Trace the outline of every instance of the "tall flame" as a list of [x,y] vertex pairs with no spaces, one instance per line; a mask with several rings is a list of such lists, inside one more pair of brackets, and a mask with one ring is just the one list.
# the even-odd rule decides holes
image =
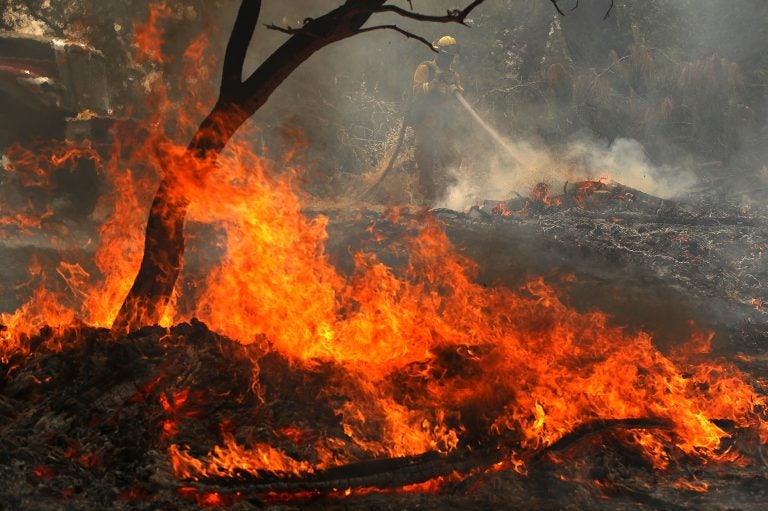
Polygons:
[[[759,430],[762,443],[768,441],[768,425],[760,414],[767,404],[735,367],[725,362],[694,362],[682,352],[664,356],[644,332],[633,333],[616,326],[601,312],[579,312],[566,305],[551,286],[537,278],[518,290],[476,283],[477,265],[457,252],[437,222],[427,213],[403,215],[393,211],[389,223],[398,223],[407,235],[391,240],[381,231],[377,239],[403,263],[390,267],[369,251],[354,255],[355,269],[349,277],[339,272],[325,253],[327,217],[304,217],[291,172],[270,173],[271,163],[253,152],[247,133],[238,136],[215,162],[194,157],[164,134],[167,118],[160,118],[149,132],[120,137],[108,163],[100,167],[112,190],[97,207],[105,219],[100,229],[100,244],[92,262],[98,272],[91,272],[77,261],[60,261],[57,274],[58,290],[44,287],[14,315],[2,315],[2,358],[25,351],[24,336],[45,324],[64,325],[79,319],[95,325],[110,325],[140,263],[147,200],[157,183],[156,173],[143,171],[147,166],[178,176],[177,192],[191,201],[188,220],[216,225],[224,231],[225,256],[200,284],[196,304],[191,313],[226,335],[247,345],[264,334],[273,348],[300,365],[322,360],[343,365],[350,379],[337,383],[351,398],[337,409],[347,438],[368,456],[404,456],[430,451],[450,452],[470,437],[514,439],[514,449],[535,449],[551,445],[582,424],[597,419],[644,417],[667,419],[675,425],[672,434],[644,432],[624,436],[663,469],[673,449],[704,460],[734,460],[720,449],[728,434],[712,421],[719,418]],[[319,465],[297,460],[265,444],[242,446],[230,435],[223,435],[223,443],[204,460],[193,458],[184,448],[172,444],[169,453],[179,477],[234,474],[238,471],[304,473],[351,459],[327,445],[317,445]],[[155,52],[162,31],[155,26],[168,11],[162,6],[152,11],[151,24],[137,32],[144,58],[161,64],[165,59]],[[189,105],[178,109],[177,124],[189,128],[203,96],[191,96]],[[204,67],[191,65],[206,57],[198,39],[185,56],[189,74]],[[161,114],[172,111],[161,87],[154,96]],[[168,320],[181,321],[187,317],[169,309]],[[695,334],[690,345],[703,345],[702,334]],[[407,382],[419,381],[418,392],[409,391]],[[44,180],[45,171],[29,175]]]

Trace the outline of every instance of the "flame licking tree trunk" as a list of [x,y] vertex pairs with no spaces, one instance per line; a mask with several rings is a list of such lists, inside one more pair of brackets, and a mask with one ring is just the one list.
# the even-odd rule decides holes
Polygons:
[[[268,58],[244,82],[242,78],[244,60],[260,13],[261,0],[243,0],[240,7],[225,53],[219,98],[212,110],[201,123],[182,158],[195,158],[196,168],[212,168],[218,156],[239,127],[265,103],[275,89],[303,62],[320,49],[334,42],[365,32],[382,29],[391,29],[431,46],[425,39],[392,25],[363,26],[373,14],[386,12],[421,21],[463,23],[467,15],[485,0],[475,0],[462,10],[448,11],[445,16],[424,15],[386,4],[386,0],[347,0],[344,4],[322,16],[309,21],[299,29],[269,27],[291,34],[290,38]],[[139,272],[113,324],[113,328],[120,331],[133,330],[144,325],[158,323],[169,301],[181,269],[184,249],[184,223],[189,203],[175,169],[190,168],[184,165],[168,165],[153,202],[147,224],[144,253]]]

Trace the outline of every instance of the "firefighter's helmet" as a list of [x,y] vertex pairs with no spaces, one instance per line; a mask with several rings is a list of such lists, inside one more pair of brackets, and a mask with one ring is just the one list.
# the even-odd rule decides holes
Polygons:
[[451,36],[446,35],[441,37],[433,43],[433,46],[438,52],[443,53],[454,55],[458,53],[458,46],[457,42],[455,38]]

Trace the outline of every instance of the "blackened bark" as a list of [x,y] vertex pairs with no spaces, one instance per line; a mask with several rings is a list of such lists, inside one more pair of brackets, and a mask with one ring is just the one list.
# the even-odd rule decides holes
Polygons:
[[[292,36],[260,65],[246,80],[242,79],[243,63],[259,16],[261,0],[242,0],[225,55],[219,99],[211,112],[200,125],[188,147],[187,156],[203,159],[211,165],[239,127],[264,104],[280,84],[302,63],[325,46],[361,33],[365,24],[374,13],[393,10],[383,5],[388,0],[348,0],[337,8],[318,18],[310,19],[299,29],[282,29]],[[155,324],[161,319],[181,270],[184,247],[183,229],[188,203],[181,186],[176,186],[173,173],[178,166],[171,166],[166,172],[153,201],[147,225],[144,254],[138,275],[113,324],[113,330],[130,331],[145,325]],[[463,23],[468,14],[485,0],[475,0],[461,11],[450,11],[446,16],[429,16],[418,18],[426,21]],[[416,15],[397,13],[410,18]]]
[[[181,191],[174,172],[184,166],[170,165],[159,186],[150,210],[145,236],[145,247],[139,272],[113,324],[113,329],[119,331],[130,331],[145,325],[152,325],[160,320],[169,301],[183,264],[184,240],[184,222],[189,202]],[[187,148],[188,156],[204,158],[211,164],[237,130],[249,118],[232,104],[219,102],[200,125]]]
[[[293,35],[277,50],[243,83],[241,77],[243,60],[258,18],[260,1],[243,0],[227,49],[220,98],[193,136],[188,148],[190,155],[212,163],[238,129],[257,109],[263,105],[278,86],[303,62],[318,50],[331,43],[354,35],[385,0],[351,0],[333,11],[306,24],[301,31]],[[159,322],[170,299],[183,264],[184,240],[184,225],[188,203],[171,170],[167,168],[152,204],[147,225],[143,258],[139,272],[113,324],[113,330],[129,331]]]

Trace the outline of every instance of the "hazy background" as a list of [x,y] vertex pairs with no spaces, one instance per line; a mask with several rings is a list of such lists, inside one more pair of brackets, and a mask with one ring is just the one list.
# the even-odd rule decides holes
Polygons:
[[[555,193],[565,180],[612,179],[662,197],[689,195],[693,201],[709,200],[739,207],[766,203],[768,196],[768,38],[768,3],[764,0],[618,0],[607,19],[608,0],[570,0],[559,2],[567,16],[558,16],[549,0],[488,0],[471,15],[470,27],[412,22],[392,16],[375,16],[371,24],[396,23],[432,41],[447,33],[458,38],[462,52],[455,68],[461,73],[467,100],[506,140],[506,149],[493,142],[468,116],[457,114],[455,123],[463,128],[461,165],[451,170],[457,181],[438,205],[461,209],[481,200],[527,195],[537,181],[547,180]],[[417,64],[433,57],[428,47],[390,31],[376,31],[334,44],[315,54],[284,82],[251,121],[253,147],[273,161],[274,172],[301,171],[307,208],[332,213],[334,203],[348,212],[357,211],[360,196],[386,162],[395,141]],[[162,64],[134,60],[134,37],[151,16],[149,1],[83,0],[1,0],[0,28],[84,41],[104,52],[115,116],[142,125],[158,114],[152,95],[164,88],[177,106],[193,100],[208,108],[214,102],[224,47],[239,4],[236,0],[165,0],[156,24],[162,32]],[[621,323],[649,327],[664,323],[670,330],[687,328],[685,320],[728,314],[720,301],[705,309],[686,281],[679,292],[658,291],[639,268],[626,272],[626,261],[613,261],[614,271],[577,251],[578,237],[565,228],[551,240],[530,225],[529,238],[504,235],[484,239],[470,227],[463,231],[464,243],[484,265],[488,283],[501,276],[513,287],[530,272],[541,274],[555,267],[578,272],[584,286],[574,302],[587,308],[595,306],[618,316]],[[11,232],[0,244],[0,310],[11,311],[27,299],[42,277],[29,278],[29,270],[48,269],[49,281],[60,288],[65,285],[55,269],[64,258],[75,260],[95,245],[98,211],[92,199],[109,191],[94,172],[74,174],[64,170],[54,190],[30,187],[9,194],[12,172],[0,173],[0,235]],[[695,245],[719,251],[702,273],[717,283],[719,296],[743,296],[742,305],[754,311],[748,300],[762,296],[762,237],[754,232],[738,236],[740,247],[710,245],[704,227]],[[294,27],[339,5],[341,0],[267,0],[248,55],[247,73],[289,37],[264,27],[265,22]],[[415,172],[410,137],[379,201],[404,203],[412,199]],[[200,269],[218,256],[213,228],[190,224],[191,241],[185,256],[189,267]],[[329,253],[348,257],[360,237],[347,223],[331,224]],[[44,236],[17,235],[15,206],[28,203],[32,220],[43,219]],[[470,0],[412,1],[419,12],[442,14],[448,7],[462,7]],[[201,40],[208,48],[201,65],[185,75],[183,53]],[[655,236],[618,230],[627,240],[650,239],[685,249],[664,227]],[[172,111],[168,121],[171,137],[185,145],[193,128],[179,125]],[[18,120],[0,110],[0,132],[14,130]],[[672,288],[677,284],[655,266],[647,271]],[[138,203],[149,207],[155,184],[146,188]],[[749,272],[749,283],[732,275]],[[620,282],[607,293],[605,282]],[[680,305],[688,295],[695,306]]]
[[[607,19],[608,0],[570,0],[559,2],[566,16],[558,16],[549,0],[488,0],[471,14],[470,26],[420,23],[390,15],[376,15],[369,25],[395,23],[430,40],[449,33],[459,40],[462,54],[454,67],[461,73],[468,101],[510,142],[507,151],[499,147],[467,116],[457,115],[456,123],[465,127],[461,166],[453,170],[457,183],[441,203],[458,209],[482,198],[505,199],[515,192],[524,194],[539,180],[613,179],[665,198],[693,192],[746,199],[766,193],[768,56],[765,28],[768,24],[768,3],[763,0],[618,0]],[[275,170],[290,166],[304,168],[306,189],[317,197],[355,196],[390,153],[407,100],[413,71],[420,62],[432,58],[427,47],[391,31],[376,31],[331,45],[311,58],[292,75],[254,117],[254,146],[279,163]],[[118,111],[138,118],[149,117],[145,94],[162,81],[177,98],[198,94],[204,101],[217,84],[220,57],[239,2],[231,0],[167,0],[169,15],[159,22],[165,32],[164,51],[171,57],[161,67],[132,62],[135,25],[144,23],[150,11],[146,0],[128,2],[84,0],[65,2],[4,0],[3,28],[84,40],[105,51]],[[248,59],[247,70],[255,67],[288,36],[262,26],[267,23],[294,27],[339,5],[339,1],[266,1]],[[204,83],[181,72],[181,53],[203,32],[211,49],[212,78]],[[408,198],[409,139],[389,194],[392,201]],[[413,0],[415,11],[439,14],[466,1]],[[408,2],[392,2],[408,9]]]

